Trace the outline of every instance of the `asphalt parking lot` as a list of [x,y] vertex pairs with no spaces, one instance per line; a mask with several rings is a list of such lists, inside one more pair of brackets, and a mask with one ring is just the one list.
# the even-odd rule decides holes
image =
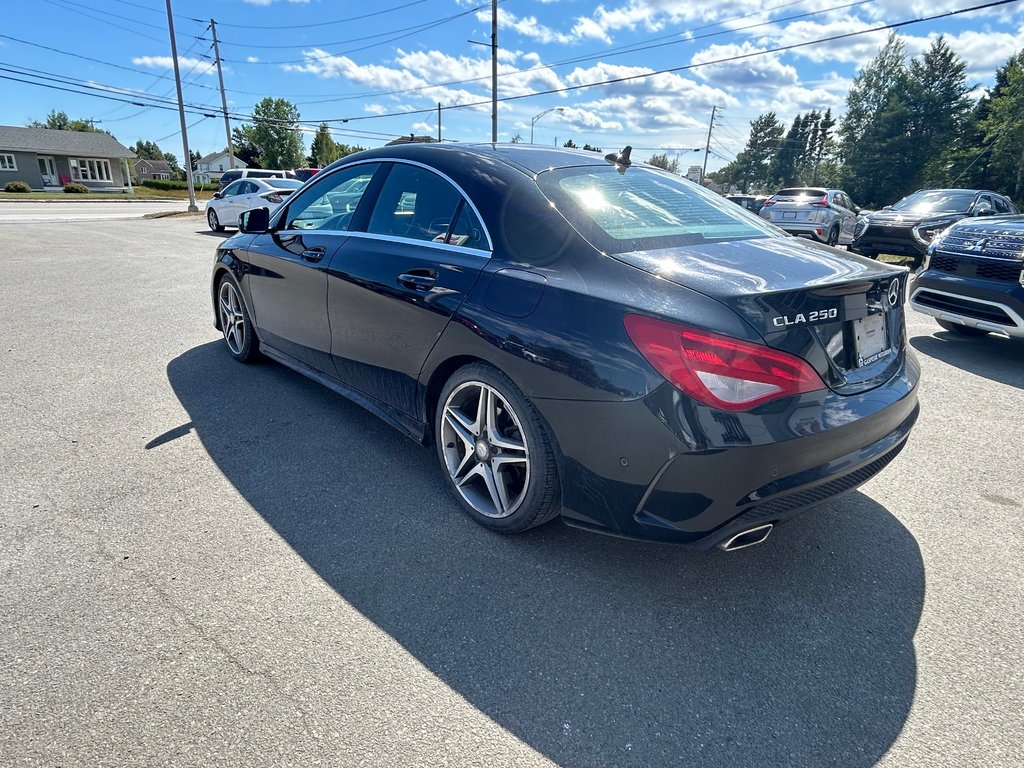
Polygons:
[[555,525],[505,539],[477,527],[448,500],[432,455],[336,395],[274,364],[240,367],[220,348],[207,290],[214,245],[200,217],[102,222],[0,224],[0,617],[0,764],[23,766],[514,766],[555,764],[569,766],[1020,766],[1024,760],[1024,493],[1020,481],[1024,428],[1024,346],[999,339],[960,340],[913,312],[908,331],[924,370],[921,417],[909,446],[889,468],[859,491],[778,529],[765,545],[735,553],[699,553],[590,535]]

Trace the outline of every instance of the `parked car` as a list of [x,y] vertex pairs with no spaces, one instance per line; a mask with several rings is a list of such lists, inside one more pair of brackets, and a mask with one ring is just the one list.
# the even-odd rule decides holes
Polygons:
[[939,234],[930,245],[923,269],[913,283],[911,302],[913,309],[935,317],[941,328],[961,336],[982,336],[993,333],[1012,338],[1024,338],[1024,215],[976,219],[962,219]]
[[300,168],[292,170],[292,173],[297,180],[305,182],[321,170],[318,168]]
[[749,210],[753,213],[759,213],[767,197],[760,195],[753,195],[734,194],[725,196],[727,199]]
[[764,202],[759,215],[790,234],[806,237],[833,245],[850,243],[853,239],[859,209],[843,190],[814,187],[794,187],[781,190]]
[[875,259],[880,252],[913,257],[913,269],[919,267],[934,236],[962,218],[1017,213],[1009,198],[987,190],[951,189],[928,189],[917,191],[893,204],[860,219],[851,249],[864,256]]
[[278,178],[247,178],[237,180],[221,191],[214,194],[213,199],[207,202],[206,213],[209,228],[214,231],[222,231],[225,226],[237,226],[239,217],[243,212],[256,208],[274,208],[303,184],[298,180]]
[[223,190],[231,183],[239,179],[246,178],[262,179],[269,178],[294,178],[294,173],[288,170],[274,169],[255,169],[248,168],[244,169],[232,169],[224,172],[219,181],[219,189]]
[[[265,355],[347,396],[424,445],[432,445],[453,499],[479,524],[503,533],[521,532],[558,516],[574,526],[624,536],[730,549],[760,543],[776,525],[803,509],[853,489],[883,469],[901,450],[917,417],[918,364],[906,344],[903,299],[908,272],[790,237],[719,196],[671,173],[629,162],[629,150],[607,156],[534,146],[408,143],[360,152],[329,166],[272,213],[259,208],[242,215],[242,233],[219,244],[212,274],[212,309],[229,354],[242,363]],[[359,199],[338,213],[330,200],[335,190],[359,188]]]

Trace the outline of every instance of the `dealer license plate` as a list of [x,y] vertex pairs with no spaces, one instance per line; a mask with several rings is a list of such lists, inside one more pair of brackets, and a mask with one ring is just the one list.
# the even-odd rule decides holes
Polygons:
[[866,366],[884,356],[889,348],[886,318],[885,313],[876,313],[853,321],[853,327],[855,338],[855,348],[858,367]]
[[781,216],[785,219],[795,219],[798,213],[794,212],[783,212]]

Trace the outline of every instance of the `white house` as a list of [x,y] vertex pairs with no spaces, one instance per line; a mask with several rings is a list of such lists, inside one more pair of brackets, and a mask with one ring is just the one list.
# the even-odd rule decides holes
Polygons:
[[197,168],[193,175],[195,183],[206,184],[218,182],[223,172],[233,168],[248,168],[247,164],[241,159],[226,152],[209,153],[197,162]]

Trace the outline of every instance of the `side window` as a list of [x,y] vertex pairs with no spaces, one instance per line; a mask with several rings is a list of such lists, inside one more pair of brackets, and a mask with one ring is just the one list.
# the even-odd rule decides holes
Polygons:
[[485,238],[482,225],[471,207],[467,204],[463,203],[455,224],[452,228],[447,240],[448,244],[483,250],[488,250],[488,244]]
[[236,181],[229,184],[223,191],[221,196],[226,197],[234,196],[240,193],[240,188],[244,182],[240,181]]
[[459,192],[450,184],[439,176],[425,169],[415,166],[396,163],[388,175],[374,208],[367,231],[371,233],[401,237],[427,241],[444,242],[461,199]]
[[312,229],[344,231],[349,228],[353,214],[380,163],[362,164],[339,170],[311,183],[289,206],[285,229]]
[[258,191],[258,187],[250,181],[243,181],[241,185],[237,194],[241,195],[245,195],[252,194]]
[[973,213],[976,215],[982,211],[993,211],[993,206],[991,197],[987,195],[980,195],[975,204]]
[[1002,214],[1006,214],[1011,213],[1011,209],[1004,198],[998,196],[994,198],[995,208],[996,212]]

